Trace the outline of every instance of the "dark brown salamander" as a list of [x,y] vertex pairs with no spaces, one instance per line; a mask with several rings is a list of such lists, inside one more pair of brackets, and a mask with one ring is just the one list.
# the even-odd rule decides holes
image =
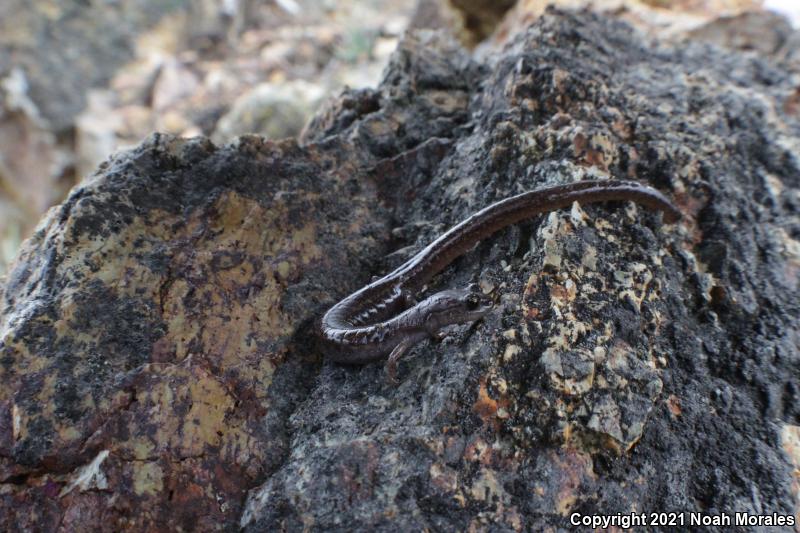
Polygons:
[[499,201],[479,211],[450,229],[394,271],[372,282],[345,298],[328,310],[322,318],[320,330],[324,353],[333,361],[346,364],[363,364],[388,357],[386,367],[390,380],[395,381],[397,360],[411,347],[425,338],[439,338],[440,330],[448,325],[473,321],[488,313],[493,302],[474,287],[441,291],[417,303],[413,297],[435,275],[481,240],[503,228],[539,214],[569,206],[574,202],[631,201],[662,212],[666,223],[675,223],[681,218],[681,213],[668,199],[655,189],[632,181],[603,180],[599,181],[584,181],[527,192]]

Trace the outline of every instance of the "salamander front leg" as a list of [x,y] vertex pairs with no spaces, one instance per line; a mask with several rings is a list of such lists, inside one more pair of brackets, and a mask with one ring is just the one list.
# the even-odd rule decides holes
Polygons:
[[385,366],[388,379],[393,385],[398,385],[399,381],[396,377],[397,365],[398,361],[404,354],[412,344],[411,340],[407,339],[400,342],[391,352]]
[[442,330],[438,330],[427,326],[426,330],[428,334],[434,342],[441,342],[447,335]]

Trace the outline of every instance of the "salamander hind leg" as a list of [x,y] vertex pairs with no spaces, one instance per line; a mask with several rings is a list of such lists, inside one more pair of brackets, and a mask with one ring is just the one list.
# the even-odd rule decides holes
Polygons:
[[401,298],[405,309],[415,306],[418,302],[416,298],[412,292],[407,289],[403,289],[401,293]]
[[391,352],[385,366],[388,380],[392,385],[398,385],[399,381],[396,376],[397,368],[397,364],[399,360],[405,353],[412,344],[409,340],[402,340]]

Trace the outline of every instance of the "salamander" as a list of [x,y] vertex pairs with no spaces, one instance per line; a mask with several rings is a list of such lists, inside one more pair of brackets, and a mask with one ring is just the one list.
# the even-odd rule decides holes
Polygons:
[[661,192],[637,182],[617,180],[588,180],[526,192],[498,201],[473,214],[444,233],[396,269],[364,286],[332,306],[321,319],[319,329],[323,352],[330,360],[345,364],[363,364],[387,358],[386,368],[389,379],[396,383],[396,363],[408,349],[426,338],[441,338],[441,329],[449,325],[474,321],[488,313],[493,307],[492,300],[474,286],[440,291],[418,302],[415,297],[431,278],[480,241],[503,228],[534,216],[568,206],[574,202],[589,203],[608,201],[631,201],[661,212],[666,223],[674,223],[680,220],[682,214]]

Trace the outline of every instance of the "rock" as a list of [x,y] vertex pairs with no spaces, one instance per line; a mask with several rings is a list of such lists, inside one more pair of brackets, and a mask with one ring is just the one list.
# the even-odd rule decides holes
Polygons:
[[300,81],[296,81],[277,86],[269,84],[261,84],[238,99],[230,111],[221,117],[212,136],[214,142],[224,142],[238,135],[249,133],[258,133],[270,139],[280,139],[299,135],[307,119],[313,112],[322,97],[322,92],[319,87]]
[[13,69],[8,75],[0,78],[0,273],[5,272],[5,267],[18,248],[21,237],[29,234],[39,217],[50,206],[60,200],[69,188],[63,182],[63,177],[73,162],[69,152],[59,145],[56,137],[49,129],[38,107],[30,98],[30,87],[24,72],[19,69]]
[[116,148],[118,144],[116,135],[123,127],[123,122],[118,114],[113,113],[113,97],[109,91],[92,90],[87,98],[87,110],[76,117],[75,130],[76,173],[82,176],[91,174]]
[[467,45],[474,45],[491,35],[503,17],[515,4],[516,0],[447,0],[453,10],[460,14],[461,25],[463,29],[461,34]]
[[180,102],[190,97],[197,92],[200,82],[196,73],[188,66],[178,61],[166,61],[159,67],[159,71],[154,81],[152,91],[152,106],[156,113],[161,113],[175,106]]
[[745,50],[754,50],[763,55],[770,55],[774,54],[783,48],[790,36],[794,31],[789,21],[784,17],[776,13],[768,11],[751,11],[732,16],[718,18],[690,32],[689,36],[693,39],[707,41],[724,47]]
[[409,27],[419,29],[424,28],[449,30],[466,46],[472,48],[492,34],[505,15],[515,4],[516,0],[419,0],[409,22]]
[[[117,144],[109,123],[116,122],[108,106],[95,117],[87,116],[89,95],[109,81],[117,70],[134,57],[135,38],[176,10],[176,6],[149,0],[128,4],[117,2],[29,2],[22,0],[4,0],[0,6],[0,240],[0,276],[6,272],[6,249],[17,250],[19,236],[28,237],[47,209],[63,200],[67,192],[86,171],[94,171],[98,162],[96,151],[103,150],[100,161],[109,155],[109,145],[116,149]],[[138,143],[144,134],[137,134],[134,141]],[[154,41],[151,34],[145,41]]]
[[52,3],[40,4],[17,0],[5,0],[0,12],[0,74],[10,71],[12,65],[24,71],[30,84],[31,99],[35,102],[54,133],[65,133],[72,125],[73,118],[84,108],[88,90],[103,84],[112,76],[115,70],[133,58],[134,38],[137,31],[145,30],[160,20],[170,8],[158,1],[148,0],[132,5],[116,3],[91,4],[77,3]]
[[[2,525],[24,527],[52,523],[53,514],[33,517],[25,510],[49,500],[48,483],[60,487],[52,502],[79,530],[104,516],[115,527],[208,529],[239,520],[244,495],[286,451],[285,420],[294,401],[288,385],[302,398],[318,369],[319,355],[308,347],[310,326],[301,326],[310,308],[318,308],[334,288],[310,282],[309,272],[360,254],[367,260],[385,238],[369,192],[331,159],[334,154],[301,150],[291,143],[266,145],[258,138],[242,138],[236,146],[220,150],[203,140],[180,140],[155,136],[136,149],[113,158],[44,221],[10,273],[2,301],[4,333],[0,347],[3,384],[0,419],[11,420],[0,454],[4,506],[19,503]],[[231,157],[240,162],[231,167],[220,183],[218,169]],[[88,471],[107,485],[104,489],[85,481]],[[125,510],[135,502],[139,511],[133,516]],[[106,511],[96,514],[99,497]],[[47,475],[30,475],[44,466]],[[272,390],[271,383],[289,381]],[[350,197],[346,207],[337,198]],[[309,182],[300,187],[302,174]]]
[[[0,301],[0,500],[2,529],[70,529],[421,530],[546,530],[566,527],[570,514],[690,511],[796,513],[790,451],[800,419],[800,278],[800,149],[798,116],[779,113],[798,82],[793,63],[704,44],[647,43],[624,22],[594,14],[552,10],[480,63],[439,32],[410,33],[399,45],[378,88],[345,92],[326,103],[295,143],[248,136],[225,146],[158,135],[110,160],[45,218],[9,272]],[[686,216],[679,225],[663,225],[659,216],[629,204],[573,206],[501,232],[479,244],[432,282],[432,290],[478,281],[499,303],[481,322],[451,328],[442,343],[419,343],[399,365],[400,386],[387,384],[381,364],[347,368],[324,361],[314,338],[315,322],[329,305],[429,242],[445,228],[497,199],[546,185],[607,176],[646,181],[671,196]]]
[[[702,35],[692,33],[706,25],[712,26],[719,24],[725,26],[725,20],[736,20],[741,17],[748,25],[758,26],[762,21],[776,16],[764,10],[763,0],[715,0],[707,2],[700,2],[693,0],[560,0],[556,3],[561,7],[575,10],[588,9],[623,20],[650,37],[658,37],[667,41],[679,41],[688,38],[702,38]],[[518,0],[500,23],[492,36],[492,41],[503,42],[509,37],[513,37],[545,13],[549,5],[555,3],[550,0]],[[781,33],[786,22],[780,18],[779,29],[763,28],[769,36],[766,40],[771,41],[774,33]],[[725,44],[730,44],[735,40],[736,24],[724,31],[732,31],[731,39]]]
[[11,262],[16,255],[18,248],[22,241],[23,229],[25,227],[27,218],[25,213],[12,203],[0,198],[0,233],[0,269],[4,270],[6,265]]

